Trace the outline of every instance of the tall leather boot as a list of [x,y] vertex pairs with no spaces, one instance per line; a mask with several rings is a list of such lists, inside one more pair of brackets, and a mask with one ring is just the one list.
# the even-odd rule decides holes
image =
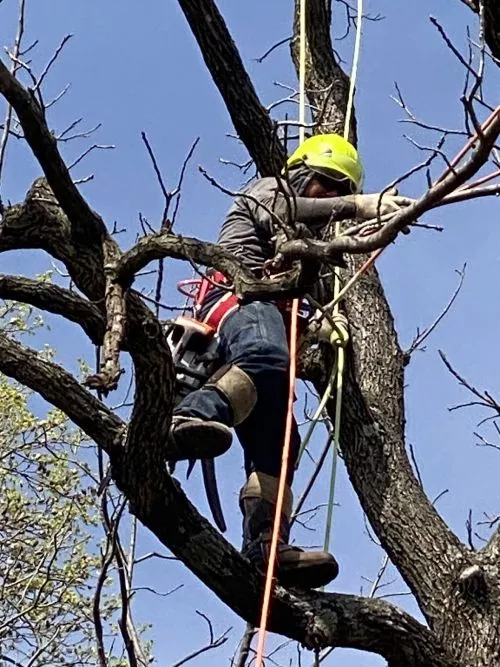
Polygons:
[[[267,568],[272,536],[275,510],[275,503],[278,487],[278,479],[260,472],[253,472],[240,492],[240,505],[243,515],[243,539],[242,554],[264,574]],[[291,488],[286,487],[283,510],[280,523],[276,575],[279,582],[286,587],[292,586],[307,589],[322,587],[335,579],[338,573],[338,565],[334,557],[327,552],[317,551],[308,552],[288,544],[293,498]]]
[[179,407],[179,411],[173,416],[165,454],[166,460],[170,462],[199,459],[210,459],[224,454],[230,447],[232,440],[231,426],[236,426],[246,419],[254,407],[257,397],[256,389],[252,380],[248,374],[236,365],[225,365],[214,374],[201,389],[196,391],[200,397],[200,402],[205,412],[210,411],[209,391],[214,391],[220,394],[229,405],[232,418],[230,425],[217,421],[182,413],[182,403]]

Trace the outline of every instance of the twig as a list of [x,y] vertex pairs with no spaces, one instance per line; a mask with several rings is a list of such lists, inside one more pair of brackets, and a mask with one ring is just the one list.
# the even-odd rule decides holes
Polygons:
[[72,169],[76,166],[89,154],[93,151],[98,149],[99,150],[103,150],[114,149],[116,145],[108,145],[94,144],[89,148],[84,151],[77,159],[68,166],[68,170]]
[[46,111],[57,103],[67,92],[70,89],[71,85],[69,82],[51,101],[45,104],[45,109]]
[[386,572],[388,566],[390,562],[389,556],[385,553],[381,565],[373,584],[368,597],[373,598],[378,590],[381,586],[381,582]]
[[400,120],[401,123],[410,123],[427,130],[440,132],[445,135],[452,135],[463,136],[467,134],[462,130],[452,130],[428,124],[418,119],[409,108],[403,96],[402,92],[398,83],[394,81],[394,85],[397,93],[397,97],[390,95],[391,99],[401,108],[405,111],[409,118]]
[[140,298],[153,304],[159,309],[163,309],[169,311],[184,311],[186,307],[182,306],[172,306],[164,304],[163,303],[136,290],[133,289],[130,291],[138,295]]
[[[492,448],[498,451],[500,451],[500,444],[497,444],[489,441],[484,438],[483,436],[476,432],[474,432],[474,435],[481,441],[476,445],[479,446]],[[498,431],[498,427],[495,423],[495,425]]]
[[432,503],[433,507],[442,497],[448,493],[449,493],[449,489],[444,489],[433,499]]
[[459,384],[468,389],[472,394],[481,400],[476,404],[492,409],[500,415],[500,406],[486,390],[483,394],[467,381],[453,368],[443,352],[439,349],[439,354],[443,362],[451,374],[458,380]]
[[418,332],[411,344],[408,350],[404,352],[405,360],[405,366],[409,363],[411,356],[431,334],[450,310],[462,288],[465,277],[466,268],[466,264],[464,264],[461,270],[456,270],[459,276],[459,282],[453,294],[444,309],[430,326],[425,328],[422,332]]
[[167,560],[178,561],[179,559],[174,556],[170,556],[156,552],[151,552],[134,560],[134,564],[139,564],[148,560],[152,558],[157,558]]
[[421,475],[418,464],[416,458],[414,448],[412,444],[410,442],[409,447],[411,458],[419,484],[423,490],[424,487]]
[[72,38],[73,34],[67,34],[62,40],[53,55],[49,60],[46,66],[42,72],[34,89],[34,92],[38,92],[41,93],[41,86],[45,78],[49,72],[52,66],[55,62],[66,44]]
[[[13,115],[12,105],[8,104],[4,123],[2,136],[0,140],[0,183],[3,169],[8,140],[11,132],[11,127]],[[25,13],[25,4],[26,0],[19,0],[19,11],[17,32],[14,45],[13,52],[15,59],[19,57],[24,33]],[[13,61],[11,70],[12,76],[16,77],[16,73],[20,66],[14,61]]]
[[172,196],[177,195],[177,199],[175,205],[171,224],[170,231],[175,223],[180,203],[181,194],[182,186],[186,170],[189,163],[200,140],[200,137],[197,137],[191,146],[186,157],[184,161],[179,175],[179,179],[177,185],[172,194]]
[[432,24],[437,28],[441,36],[445,42],[448,47],[457,58],[467,71],[476,79],[478,78],[478,74],[465,59],[460,52],[454,45],[451,40],[446,33],[444,29],[438,21],[434,16],[430,16],[429,19]]
[[473,542],[473,530],[472,513],[472,509],[470,509],[468,515],[468,517],[466,521],[466,526],[468,543],[471,549],[471,550],[476,551],[475,546]]
[[165,200],[165,204],[161,225],[162,229],[166,223],[168,212],[172,197],[166,187],[154,153],[150,143],[145,132],[141,131],[141,136],[151,160],[159,185]]
[[254,59],[255,62],[261,63],[275,50],[281,46],[285,44],[290,43],[292,36],[289,36],[279,41],[269,48],[263,55],[259,57]]
[[209,629],[209,634],[210,640],[208,644],[201,648],[191,653],[180,661],[174,664],[172,667],[180,667],[190,661],[202,654],[206,653],[208,651],[218,648],[227,642],[228,638],[228,635],[232,628],[229,628],[223,633],[219,637],[215,638],[212,625],[207,616],[198,611],[195,612],[207,622]]
[[313,487],[315,482],[321,471],[327,456],[332,446],[333,439],[332,434],[328,437],[317,464],[305,488],[298,501],[291,519],[290,528],[296,520]]
[[87,139],[100,129],[103,124],[99,123],[90,129],[88,130],[83,130],[67,136],[73,129],[82,122],[83,118],[80,118],[73,122],[64,130],[56,137],[58,141],[63,143],[67,143],[76,139],[82,138]]

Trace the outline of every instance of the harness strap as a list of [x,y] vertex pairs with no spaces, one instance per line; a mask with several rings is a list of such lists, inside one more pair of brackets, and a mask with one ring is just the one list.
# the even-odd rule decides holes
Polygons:
[[210,309],[202,322],[212,327],[213,327],[217,332],[227,316],[239,307],[239,298],[233,293],[228,291],[219,299],[218,299]]

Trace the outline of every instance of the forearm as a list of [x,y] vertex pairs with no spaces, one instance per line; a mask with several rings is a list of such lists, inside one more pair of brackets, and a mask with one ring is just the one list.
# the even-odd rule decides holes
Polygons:
[[319,198],[297,197],[294,200],[296,221],[303,223],[308,226],[313,226],[330,221],[348,220],[356,217],[356,206],[354,197],[350,195],[331,198]]

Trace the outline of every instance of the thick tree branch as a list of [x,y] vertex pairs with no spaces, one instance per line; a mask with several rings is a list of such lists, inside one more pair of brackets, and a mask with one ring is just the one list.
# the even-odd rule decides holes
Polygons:
[[56,285],[18,276],[0,275],[0,298],[23,302],[56,315],[60,315],[69,321],[79,324],[94,344],[101,344],[105,329],[105,320],[98,306],[79,296],[75,293]]
[[14,379],[38,393],[47,401],[67,414],[69,418],[91,438],[97,442],[111,456],[117,456],[124,431],[124,423],[117,417],[100,401],[83,388],[73,376],[55,363],[43,360],[36,352],[24,346],[0,332],[0,372]]
[[199,45],[203,58],[214,81],[222,96],[236,131],[253,159],[259,172],[263,177],[280,173],[285,159],[285,153],[277,137],[273,123],[266,109],[262,106],[222,16],[213,0],[177,0]]
[[[132,283],[135,275],[152,261],[167,257],[184,260],[219,270],[231,279],[234,292],[243,299],[248,298],[265,298],[301,295],[306,291],[316,277],[317,273],[297,265],[285,274],[267,279],[258,279],[230,252],[215,244],[188,237],[161,232],[143,238],[136,245],[123,255],[117,270],[118,279],[125,287]],[[334,261],[339,261],[337,256]]]

